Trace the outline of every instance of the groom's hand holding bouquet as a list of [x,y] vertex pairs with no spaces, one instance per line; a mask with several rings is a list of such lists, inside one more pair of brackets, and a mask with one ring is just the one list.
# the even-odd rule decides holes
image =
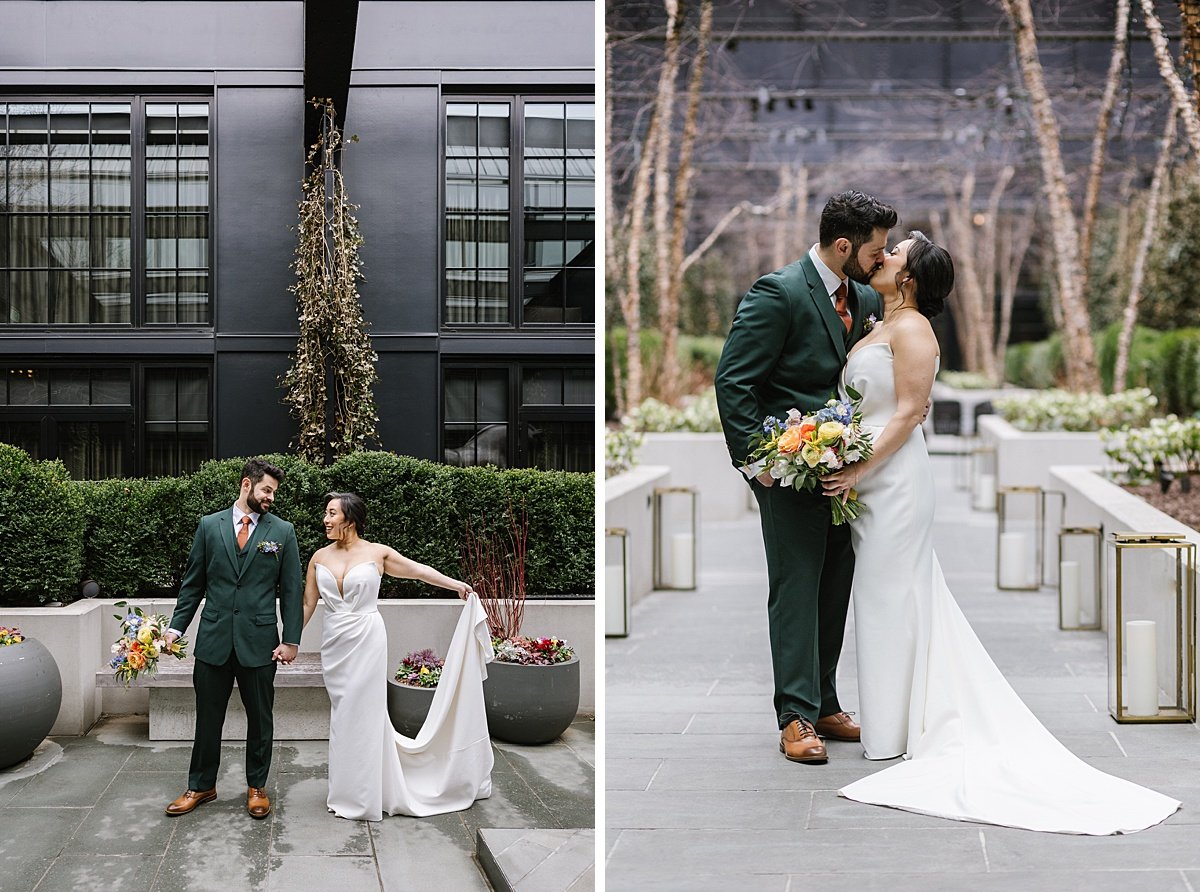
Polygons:
[[[872,435],[861,427],[861,395],[848,387],[849,400],[830,399],[825,407],[807,416],[793,408],[788,411],[786,422],[770,415],[764,422],[758,444],[747,459],[747,467],[759,462],[770,477],[798,490],[814,491],[822,478],[850,464],[870,458],[872,451]],[[851,489],[844,499],[831,498],[833,524],[838,525],[856,519],[865,508]]]

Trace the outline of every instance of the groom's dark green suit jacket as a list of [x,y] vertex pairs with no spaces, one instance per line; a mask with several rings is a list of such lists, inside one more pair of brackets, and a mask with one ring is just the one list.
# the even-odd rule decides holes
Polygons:
[[[283,620],[283,642],[299,643],[303,625],[303,581],[294,526],[268,513],[262,515],[245,548],[239,552],[234,531],[231,507],[202,518],[194,538],[170,627],[182,631],[191,623],[202,597],[206,599],[192,653],[198,660],[222,666],[234,651],[243,667],[270,665],[272,652],[280,642],[276,614],[276,600]],[[280,546],[275,553],[261,550],[263,542]]]
[[715,381],[723,429],[733,464],[742,467],[768,414],[782,419],[791,407],[806,413],[820,408],[831,397],[837,395],[838,379],[849,349],[864,333],[864,322],[869,315],[882,319],[882,299],[873,288],[849,281],[847,304],[854,320],[848,335],[820,276],[807,253],[802,259],[760,278],[741,301],[719,363]]

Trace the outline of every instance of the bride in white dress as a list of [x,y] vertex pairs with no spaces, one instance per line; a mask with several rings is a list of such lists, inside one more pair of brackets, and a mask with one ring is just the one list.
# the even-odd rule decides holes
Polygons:
[[[353,492],[326,495],[325,530],[332,543],[314,553],[308,567],[304,604],[306,626],[320,599],[325,605],[321,651],[323,674],[331,705],[328,765],[328,809],[341,818],[381,821],[383,813],[425,816],[466,809],[476,800],[490,796],[493,754],[487,729],[482,685],[493,650],[484,612],[471,586],[402,556],[392,548],[362,539],[366,524],[366,505]],[[394,731],[387,712],[387,636],[377,605],[382,574],[416,579],[454,591],[465,601],[426,720],[415,740]]]
[[856,560],[853,594],[862,742],[867,759],[906,759],[839,790],[845,798],[948,818],[1045,831],[1098,835],[1137,831],[1161,822],[1181,807],[1178,801],[1094,769],[1073,755],[1043,727],[1015,693],[985,651],[948,590],[932,544],[934,492],[931,468],[920,424],[939,363],[939,346],[928,319],[939,312],[955,276],[949,255],[917,231],[891,251],[870,284],[884,296],[886,320],[855,346],[843,372],[843,384],[863,395],[863,424],[874,433],[874,455],[869,461],[849,466],[823,480],[827,495],[839,498],[853,486],[868,509],[851,527]]

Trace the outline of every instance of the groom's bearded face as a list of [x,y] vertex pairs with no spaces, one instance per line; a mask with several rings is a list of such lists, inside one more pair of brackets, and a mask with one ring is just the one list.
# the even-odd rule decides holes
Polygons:
[[876,228],[870,240],[862,245],[848,257],[843,268],[844,274],[853,280],[862,284],[868,284],[872,276],[882,265],[886,246],[887,230]]
[[252,485],[250,491],[247,495],[247,503],[253,512],[263,514],[270,512],[279,483],[270,475],[265,475],[257,484]]

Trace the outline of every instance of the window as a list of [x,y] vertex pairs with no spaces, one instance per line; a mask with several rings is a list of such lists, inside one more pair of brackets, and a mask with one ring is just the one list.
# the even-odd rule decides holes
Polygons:
[[595,133],[594,102],[588,100],[512,97],[506,101],[449,101],[446,106],[445,217],[445,287],[444,324],[452,327],[485,326],[519,328],[573,324],[594,325]]
[[594,373],[591,366],[563,366],[529,362],[488,365],[448,366],[443,371],[444,403],[443,453],[445,462],[462,466],[492,464],[501,467],[533,467],[545,470],[590,471],[594,469]]
[[180,367],[127,363],[88,367],[40,366],[0,369],[0,441],[20,447],[37,459],[61,459],[74,479],[97,479],[135,475],[156,476],[181,474],[196,470],[201,462],[212,457],[208,366]]
[[131,101],[45,103],[0,101],[0,325],[207,325],[211,323],[209,221],[209,103]]

